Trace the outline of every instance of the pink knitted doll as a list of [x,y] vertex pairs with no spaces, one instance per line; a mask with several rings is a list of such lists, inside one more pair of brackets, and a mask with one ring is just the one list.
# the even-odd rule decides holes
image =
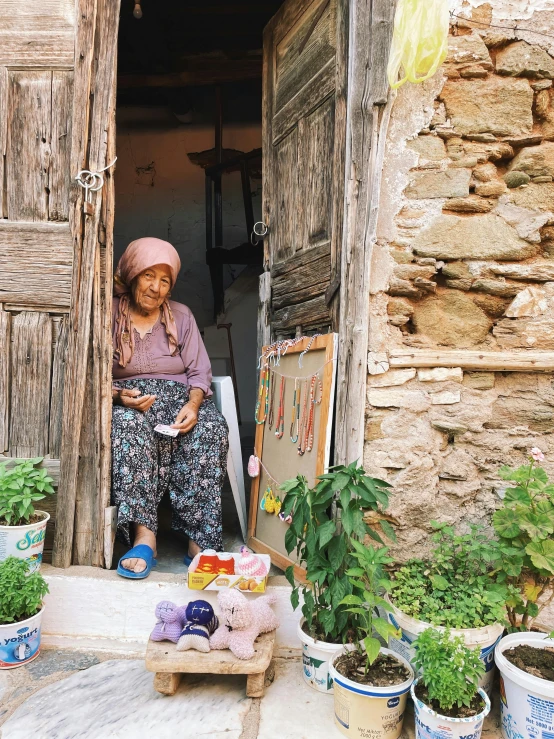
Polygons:
[[237,589],[221,590],[218,595],[218,603],[221,612],[219,618],[220,626],[210,638],[210,648],[215,649],[230,649],[237,658],[247,660],[255,654],[254,643],[258,635],[277,629],[279,625],[278,621],[270,606],[276,599],[274,595],[264,596],[251,601]]
[[173,602],[167,601],[162,601],[157,604],[155,614],[158,620],[150,636],[150,640],[157,641],[169,640],[175,643],[178,642],[183,628],[186,622],[186,607],[178,607]]

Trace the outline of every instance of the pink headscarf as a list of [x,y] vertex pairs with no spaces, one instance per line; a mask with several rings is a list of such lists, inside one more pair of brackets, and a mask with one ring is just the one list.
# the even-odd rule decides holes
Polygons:
[[[134,241],[129,244],[119,261],[114,278],[114,295],[120,297],[116,322],[116,329],[115,350],[119,356],[119,365],[124,368],[132,358],[134,351],[134,334],[130,312],[131,284],[134,278],[147,269],[159,264],[163,264],[169,267],[171,276],[171,288],[175,285],[181,266],[179,255],[173,246],[168,242],[152,237],[146,237]],[[161,320],[167,333],[171,354],[176,354],[179,349],[177,326],[167,299],[161,305]]]

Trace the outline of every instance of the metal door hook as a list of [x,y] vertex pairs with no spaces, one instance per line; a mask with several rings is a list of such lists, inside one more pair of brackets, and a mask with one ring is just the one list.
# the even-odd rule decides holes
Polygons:
[[259,221],[254,224],[252,233],[250,238],[251,244],[255,246],[259,243],[259,239],[256,239],[256,237],[260,237],[262,239],[267,235],[269,231],[269,226],[262,221]]

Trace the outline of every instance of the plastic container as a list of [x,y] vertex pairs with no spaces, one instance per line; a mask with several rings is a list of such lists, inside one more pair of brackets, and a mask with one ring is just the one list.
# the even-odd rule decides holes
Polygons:
[[[502,636],[505,627],[501,624],[494,624],[485,627],[470,629],[451,630],[452,635],[463,637],[465,645],[471,648],[479,648],[481,660],[485,663],[485,671],[478,684],[490,695],[494,680],[494,651]],[[415,650],[412,645],[418,635],[428,628],[434,628],[441,632],[444,627],[435,627],[428,623],[405,614],[391,603],[392,611],[384,614],[391,624],[400,629],[402,633],[401,639],[390,637],[388,647],[412,663],[415,656]]]
[[313,639],[301,629],[305,619],[302,618],[297,627],[297,634],[302,643],[303,676],[306,683],[318,691],[325,693],[333,693],[333,683],[329,673],[329,661],[333,655],[337,653],[338,645],[333,643],[329,643]]
[[382,647],[381,653],[392,655],[406,666],[410,672],[410,678],[397,686],[377,687],[360,684],[342,676],[334,667],[333,661],[348,649],[343,646],[332,658],[329,664],[329,671],[334,684],[334,700],[335,722],[340,732],[350,739],[397,739],[402,731],[407,695],[414,678],[413,670],[407,660],[390,650]]
[[505,739],[543,739],[554,736],[554,682],[533,676],[521,670],[507,660],[503,654],[507,649],[524,644],[535,647],[554,646],[554,639],[547,638],[544,634],[533,632],[510,634],[501,640],[495,651],[495,659],[500,672],[501,722],[502,734]]
[[491,708],[490,700],[486,692],[480,687],[479,692],[485,703],[485,707],[477,716],[462,718],[453,718],[442,715],[436,712],[416,697],[415,691],[418,681],[416,679],[411,687],[411,693],[414,704],[414,708],[416,732],[416,739],[480,739],[484,721]]
[[41,511],[35,511],[35,515],[44,516],[39,522],[20,526],[12,526],[0,525],[0,562],[11,556],[25,560],[30,564],[30,573],[39,570],[42,560],[47,523],[51,517],[48,513]]
[[12,669],[28,663],[37,657],[40,652],[41,630],[41,622],[44,606],[38,613],[24,621],[0,626],[0,669]]

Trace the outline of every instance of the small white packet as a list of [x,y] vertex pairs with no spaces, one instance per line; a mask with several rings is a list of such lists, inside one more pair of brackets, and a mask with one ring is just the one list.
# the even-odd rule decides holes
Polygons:
[[179,433],[179,429],[172,428],[168,425],[158,424],[153,430],[157,432],[167,436],[176,437]]

